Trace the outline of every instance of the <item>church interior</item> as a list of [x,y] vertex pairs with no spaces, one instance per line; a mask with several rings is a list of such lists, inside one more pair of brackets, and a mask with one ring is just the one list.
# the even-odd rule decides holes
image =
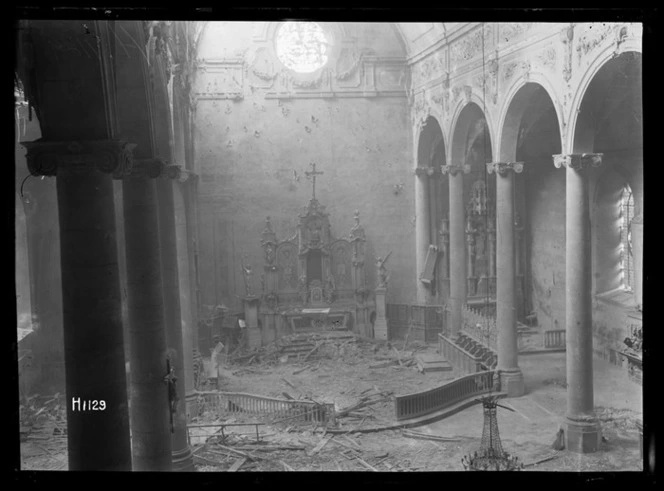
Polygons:
[[644,431],[642,373],[643,220],[642,23],[377,22],[158,20],[106,20],[99,17],[87,21],[23,19],[16,24],[15,109],[15,270],[17,327],[18,469],[28,470],[256,472],[321,471],[399,472],[484,470],[581,472],[643,471],[654,457],[654,440]]

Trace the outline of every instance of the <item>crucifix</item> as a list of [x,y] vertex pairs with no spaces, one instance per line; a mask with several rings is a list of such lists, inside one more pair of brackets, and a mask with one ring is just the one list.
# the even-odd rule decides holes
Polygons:
[[316,163],[312,163],[310,164],[314,170],[310,171],[305,171],[305,175],[308,177],[312,176],[313,182],[313,198],[315,201],[315,194],[316,176],[324,174],[324,172],[320,171],[316,171]]

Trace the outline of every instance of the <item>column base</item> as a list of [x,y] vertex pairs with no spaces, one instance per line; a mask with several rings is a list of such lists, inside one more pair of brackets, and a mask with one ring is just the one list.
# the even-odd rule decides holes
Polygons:
[[582,416],[566,417],[563,423],[565,445],[565,449],[572,452],[581,453],[591,453],[595,452],[599,449],[601,441],[601,427],[597,418],[594,415],[590,416]]
[[193,461],[193,455],[188,444],[184,449],[177,451],[172,451],[172,470],[179,472],[192,472],[196,471]]
[[388,340],[388,328],[385,317],[381,319],[377,318],[374,323],[373,334],[374,339],[381,340]]
[[506,392],[508,397],[519,397],[524,395],[525,391],[525,386],[522,371],[518,368],[510,370],[500,370],[500,384],[501,392]]

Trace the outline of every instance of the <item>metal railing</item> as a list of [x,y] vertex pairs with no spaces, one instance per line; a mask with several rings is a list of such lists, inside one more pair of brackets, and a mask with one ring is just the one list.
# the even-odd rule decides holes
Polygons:
[[422,392],[395,397],[395,414],[397,420],[411,419],[433,413],[449,407],[464,400],[482,395],[498,388],[494,384],[495,371],[485,371],[464,376],[447,383],[439,387]]
[[566,330],[548,330],[544,332],[544,348],[566,348]]
[[486,345],[490,348],[496,350],[497,348],[497,330],[495,317],[484,315],[466,304],[462,310],[462,315],[463,323],[462,330],[465,331],[477,340]]
[[293,400],[265,397],[252,394],[210,391],[208,392],[197,392],[198,396],[202,398],[209,409],[216,412],[219,417],[236,413],[256,414],[268,416],[276,419],[312,421],[335,424],[335,411],[334,404],[324,403],[319,403],[312,401]]
[[481,357],[472,354],[461,346],[456,343],[451,339],[439,333],[439,342],[440,352],[445,359],[456,369],[458,369],[466,373],[473,373],[482,371],[482,361]]

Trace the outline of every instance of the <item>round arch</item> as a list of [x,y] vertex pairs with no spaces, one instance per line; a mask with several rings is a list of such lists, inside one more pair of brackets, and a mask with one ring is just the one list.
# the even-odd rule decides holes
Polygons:
[[563,144],[562,137],[564,133],[564,123],[558,96],[549,80],[542,73],[533,73],[528,78],[522,77],[512,84],[506,94],[503,105],[499,114],[497,133],[498,138],[495,144],[497,158],[502,161],[512,161],[516,159],[516,146],[518,134],[518,124],[528,109],[531,100],[538,87],[542,89],[550,101],[555,111],[558,129],[561,136],[561,148]]
[[439,121],[434,116],[430,115],[422,123],[419,128],[416,161],[418,167],[429,167],[433,164],[431,160],[437,146],[441,143],[445,144],[444,137]]
[[479,120],[484,120],[484,129],[489,139],[488,149],[491,156],[494,155],[493,148],[494,143],[493,132],[490,122],[482,109],[480,98],[466,103],[468,104],[459,105],[452,121],[451,130],[452,133],[448,141],[450,141],[448,162],[459,163],[465,156],[466,152],[467,138],[472,130],[472,125]]
[[570,107],[567,116],[568,127],[563,142],[563,152],[568,153],[584,150],[575,148],[575,142],[577,135],[577,128],[581,114],[581,107],[591,83],[595,77],[605,65],[621,55],[628,53],[635,53],[642,56],[641,46],[637,46],[635,42],[625,42],[618,52],[612,45],[605,48],[594,60],[586,70],[579,82],[577,90],[572,97]]
[[462,99],[456,104],[453,111],[447,141],[449,141],[447,159],[448,162],[457,163],[459,158],[463,156],[462,148],[464,144],[463,142],[468,133],[473,118],[467,119],[471,115],[467,112],[472,110],[473,106],[478,110],[485,122],[485,128],[490,141],[489,148],[491,155],[495,155],[494,148],[495,143],[493,123],[483,109],[485,106],[482,98],[473,91],[469,101]]

